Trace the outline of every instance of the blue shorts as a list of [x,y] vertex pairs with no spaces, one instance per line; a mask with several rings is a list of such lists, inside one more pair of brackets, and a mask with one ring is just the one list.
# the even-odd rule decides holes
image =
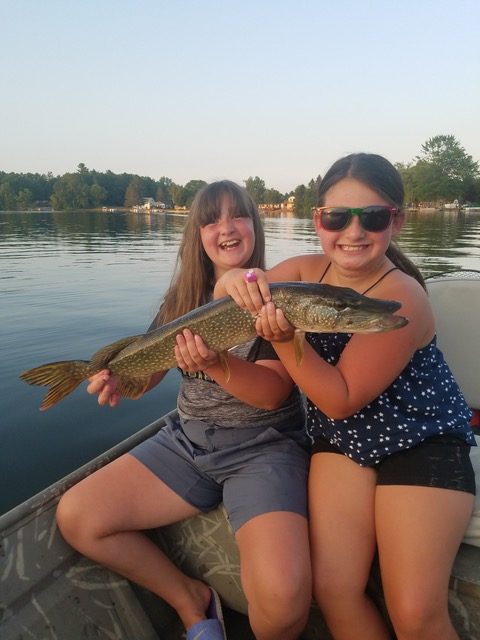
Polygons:
[[[187,437],[178,420],[167,419],[167,424],[152,437],[131,450],[131,454],[149,469],[178,495],[201,511],[208,512],[223,503],[234,532],[250,519],[261,514],[276,511],[288,511],[307,517],[307,481],[309,462],[309,452],[298,443],[302,440],[301,432],[280,431],[270,427],[252,430],[248,428],[224,429],[216,427],[207,429],[208,440],[200,445]],[[225,444],[225,436],[232,438],[231,444]],[[199,432],[206,424],[198,422]],[[222,444],[217,446],[216,439]],[[242,442],[233,442],[240,438]]]

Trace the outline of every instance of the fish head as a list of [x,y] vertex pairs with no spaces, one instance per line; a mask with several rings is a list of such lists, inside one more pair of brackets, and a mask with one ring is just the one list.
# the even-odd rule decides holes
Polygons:
[[400,328],[408,324],[408,320],[403,316],[395,315],[391,312],[387,312],[376,309],[368,309],[346,307],[342,309],[339,309],[335,318],[333,332],[358,333],[366,333],[385,332]]
[[296,327],[304,331],[319,332],[369,333],[389,331],[405,326],[409,321],[404,317],[393,314],[402,306],[398,301],[366,297],[350,288],[340,287],[316,283],[297,283],[305,286],[295,287],[295,292],[290,296],[294,304],[285,303],[285,308],[280,301],[278,306],[283,309],[288,320]]

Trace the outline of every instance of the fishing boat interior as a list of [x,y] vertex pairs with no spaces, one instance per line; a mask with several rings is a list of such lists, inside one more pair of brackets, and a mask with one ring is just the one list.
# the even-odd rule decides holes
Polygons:
[[[176,614],[164,601],[82,556],[65,542],[56,527],[55,514],[57,502],[66,489],[150,436],[164,425],[164,418],[160,418],[110,450],[0,517],[0,639],[7,640],[34,638],[129,640],[178,640],[184,631]],[[218,591],[224,605],[228,638],[247,640],[254,638],[248,624],[246,600],[241,587],[238,550],[222,506],[216,510],[149,533],[183,571],[206,582]],[[473,424],[480,444],[479,416],[480,402],[480,341],[478,337],[478,319],[480,315],[480,272],[462,271],[441,275],[428,280],[427,284],[438,326],[438,340],[468,402],[475,411]],[[449,599],[452,618],[461,640],[480,639],[480,451],[472,447],[472,457],[477,474],[477,499],[474,512],[452,570]],[[302,640],[330,639],[329,634],[316,605],[312,603],[310,618]],[[369,588],[372,595],[386,616],[377,566],[373,566]]]

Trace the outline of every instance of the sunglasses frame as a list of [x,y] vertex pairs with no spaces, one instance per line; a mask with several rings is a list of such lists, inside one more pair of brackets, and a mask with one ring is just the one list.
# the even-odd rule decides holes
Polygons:
[[[359,222],[362,228],[367,232],[378,233],[385,231],[391,224],[394,217],[400,213],[401,209],[397,207],[392,207],[385,205],[368,205],[370,206],[356,208],[340,206],[327,206],[317,207],[315,210],[315,215],[318,216],[319,223],[322,228],[327,231],[334,232],[342,231],[350,225],[355,215],[358,216]],[[370,209],[384,210],[388,210],[390,215],[388,222],[383,228],[371,230],[365,227],[364,222],[365,211]],[[324,226],[322,219],[322,213],[327,210],[335,210],[339,209],[345,212],[348,216],[346,223],[341,227],[337,229],[330,229]]]

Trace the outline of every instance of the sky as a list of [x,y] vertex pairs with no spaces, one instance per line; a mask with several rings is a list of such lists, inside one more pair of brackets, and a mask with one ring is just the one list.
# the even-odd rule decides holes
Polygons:
[[62,174],[75,171],[80,162],[93,170],[132,173],[157,179],[164,176],[183,186],[191,179],[209,181],[227,178],[242,184],[249,177],[261,177],[267,186],[285,193],[325,172],[336,159],[348,153],[362,151],[380,153],[393,162],[413,162],[427,139],[437,135],[453,135],[473,160],[480,161],[480,2],[476,0],[223,0],[0,0],[0,171]]

